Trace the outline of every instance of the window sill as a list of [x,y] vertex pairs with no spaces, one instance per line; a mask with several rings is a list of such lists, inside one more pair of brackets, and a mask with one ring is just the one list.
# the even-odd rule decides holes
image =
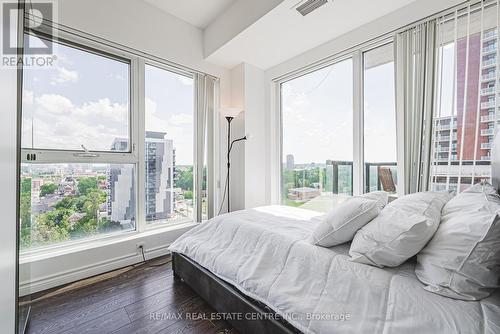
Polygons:
[[94,239],[77,241],[60,245],[56,245],[30,250],[20,254],[19,264],[21,265],[69,254],[76,253],[83,251],[87,251],[92,249],[105,247],[124,242],[131,242],[148,237],[181,229],[193,227],[200,223],[195,222],[187,222],[183,223],[179,223],[166,226],[155,226],[141,232],[135,231],[124,232],[119,234],[100,237]]

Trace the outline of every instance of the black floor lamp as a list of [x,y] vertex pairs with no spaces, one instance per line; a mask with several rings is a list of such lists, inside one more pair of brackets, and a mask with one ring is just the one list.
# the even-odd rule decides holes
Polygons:
[[223,109],[223,113],[226,115],[225,117],[228,123],[227,148],[227,172],[224,193],[219,213],[219,215],[222,210],[223,204],[227,193],[227,204],[228,212],[231,212],[230,205],[230,169],[231,165],[230,160],[230,156],[233,146],[237,142],[244,141],[250,138],[248,134],[243,137],[236,139],[231,141],[231,122],[241,111],[237,109],[231,109]]

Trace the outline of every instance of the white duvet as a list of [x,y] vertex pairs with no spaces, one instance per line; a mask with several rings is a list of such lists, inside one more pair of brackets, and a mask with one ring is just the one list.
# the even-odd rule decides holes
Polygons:
[[318,223],[318,213],[301,209],[279,206],[271,206],[235,212],[217,217],[190,230],[172,244],[170,250],[187,256],[249,296],[264,303],[304,333],[500,333],[500,291],[479,302],[456,300],[437,295],[423,289],[423,284],[414,276],[414,263],[406,263],[396,268],[381,269],[367,265],[348,261],[348,244],[327,248],[312,245],[307,240]]

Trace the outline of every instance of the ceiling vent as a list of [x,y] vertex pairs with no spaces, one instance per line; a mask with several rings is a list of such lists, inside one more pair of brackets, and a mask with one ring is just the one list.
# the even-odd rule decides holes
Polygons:
[[324,5],[329,1],[327,0],[305,0],[307,1],[303,2],[295,8],[302,16],[306,16],[320,7]]

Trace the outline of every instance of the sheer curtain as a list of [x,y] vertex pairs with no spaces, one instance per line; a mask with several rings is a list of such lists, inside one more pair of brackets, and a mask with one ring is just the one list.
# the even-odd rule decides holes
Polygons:
[[499,12],[498,0],[468,4],[447,15],[437,18],[437,46],[438,54],[435,105],[431,168],[430,188],[434,190],[452,190],[460,192],[483,179],[490,180],[491,176],[492,145],[497,132],[499,115],[498,62],[498,26]]
[[211,76],[203,74],[195,74],[196,92],[196,116],[195,123],[196,138],[195,143],[195,154],[196,168],[194,174],[194,184],[196,197],[196,215],[197,221],[205,220],[214,216],[214,153],[214,121],[217,110],[218,99],[216,97],[218,93],[218,80]]
[[396,92],[397,120],[399,153],[398,160],[400,161],[398,173],[401,177],[399,193],[411,193],[427,190],[430,159],[430,151],[432,132],[432,118],[434,107],[434,102],[436,69],[435,65],[436,55],[436,21],[432,20],[410,28],[396,35],[395,41],[396,45]]
[[500,92],[498,88],[499,82],[498,70],[499,48],[498,34],[499,10],[498,0],[488,0],[477,2],[470,2],[434,19],[412,27],[396,35],[396,56],[397,62],[396,79],[398,136],[399,140],[398,159],[403,162],[400,170],[403,187],[399,193],[409,193],[428,190],[453,190],[459,192],[484,179],[491,180],[492,147],[500,118],[498,98]]

